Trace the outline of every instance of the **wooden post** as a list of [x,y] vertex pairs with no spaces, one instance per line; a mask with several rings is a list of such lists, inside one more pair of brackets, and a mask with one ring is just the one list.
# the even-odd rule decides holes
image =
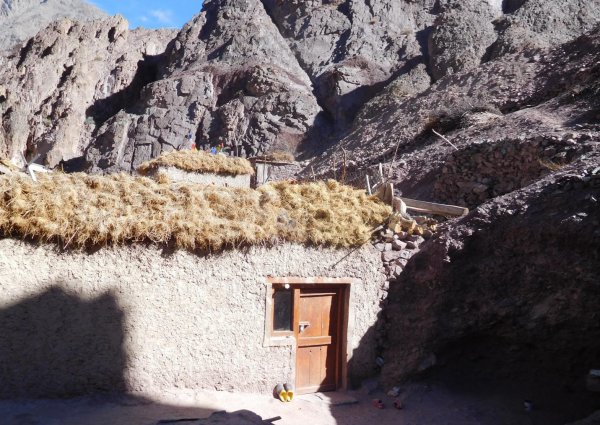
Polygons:
[[366,178],[367,191],[369,195],[372,195],[371,187],[368,174],[367,173]]

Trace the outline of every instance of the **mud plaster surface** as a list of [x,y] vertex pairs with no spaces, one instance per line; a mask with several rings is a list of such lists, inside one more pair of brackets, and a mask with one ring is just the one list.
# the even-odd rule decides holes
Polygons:
[[347,277],[361,280],[352,285],[349,329],[350,375],[364,375],[373,372],[375,352],[375,326],[384,279],[379,270],[379,253],[368,247],[350,251],[285,244],[271,248],[258,247],[203,257],[182,251],[167,254],[156,247],[133,246],[101,249],[95,253],[61,252],[54,246],[32,244],[5,238],[0,243],[0,323],[4,336],[0,341],[0,365],[1,397],[68,395],[106,390],[153,392],[168,388],[209,389],[269,393],[276,382],[293,381],[294,349],[290,346],[264,347],[266,276],[325,277]]

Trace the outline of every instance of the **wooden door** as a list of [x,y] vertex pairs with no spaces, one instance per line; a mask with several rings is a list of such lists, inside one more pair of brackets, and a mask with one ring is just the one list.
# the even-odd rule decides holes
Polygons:
[[295,315],[294,328],[297,344],[296,371],[296,390],[298,394],[322,391],[336,391],[340,379],[341,335],[340,331],[342,304],[341,289],[311,289],[297,289],[295,295],[295,305],[297,309]]

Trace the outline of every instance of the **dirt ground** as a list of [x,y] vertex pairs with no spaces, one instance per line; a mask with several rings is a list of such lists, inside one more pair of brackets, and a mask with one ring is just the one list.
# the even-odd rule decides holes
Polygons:
[[[114,395],[92,396],[64,400],[10,401],[0,401],[0,424],[5,425],[154,425],[163,420],[206,418],[215,412],[224,410],[231,412],[250,411],[266,419],[281,416],[281,420],[272,423],[279,425],[331,425],[335,424],[354,425],[374,424],[384,425],[544,425],[555,423],[554,406],[536,405],[531,412],[526,411],[519,394],[500,396],[475,388],[461,391],[431,380],[427,382],[411,384],[403,387],[400,397],[405,405],[401,411],[393,407],[393,399],[377,389],[369,394],[366,389],[345,393],[342,398],[355,398],[356,404],[331,405],[314,397],[297,397],[292,403],[282,403],[268,396],[251,394],[237,394],[222,392],[195,392],[187,390],[174,390],[158,395],[132,396]],[[372,406],[373,398],[382,398],[385,409],[377,409]],[[199,424],[203,422],[194,421],[181,423]]]

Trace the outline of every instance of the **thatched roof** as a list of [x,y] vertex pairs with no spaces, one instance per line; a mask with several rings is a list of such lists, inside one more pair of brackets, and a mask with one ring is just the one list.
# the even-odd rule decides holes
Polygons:
[[143,163],[137,170],[144,176],[151,172],[156,170],[160,167],[174,167],[189,172],[210,173],[226,175],[250,175],[254,174],[254,170],[250,162],[244,158],[230,157],[208,153],[203,151],[191,150],[185,150],[183,151],[174,151],[163,154],[157,158],[148,162]]
[[2,158],[0,158],[0,173],[5,174],[9,174],[11,173],[20,171],[20,169],[10,161],[6,159]]
[[293,155],[289,153],[281,151],[273,151],[273,152],[256,156],[249,160],[253,160],[266,162],[287,163],[293,164],[296,161]]
[[360,245],[368,241],[373,228],[385,220],[391,212],[389,207],[360,191],[333,181],[302,184],[279,182],[266,185],[257,190],[244,188],[230,188],[196,185],[188,183],[166,184],[143,177],[134,177],[124,174],[105,176],[54,173],[49,175],[40,175],[37,184],[25,175],[16,174],[0,177],[0,234],[5,236],[30,237],[40,240],[60,242],[64,246],[87,246],[147,241],[164,244],[172,243],[179,248],[218,250],[226,247],[274,242],[279,240],[344,247]]

